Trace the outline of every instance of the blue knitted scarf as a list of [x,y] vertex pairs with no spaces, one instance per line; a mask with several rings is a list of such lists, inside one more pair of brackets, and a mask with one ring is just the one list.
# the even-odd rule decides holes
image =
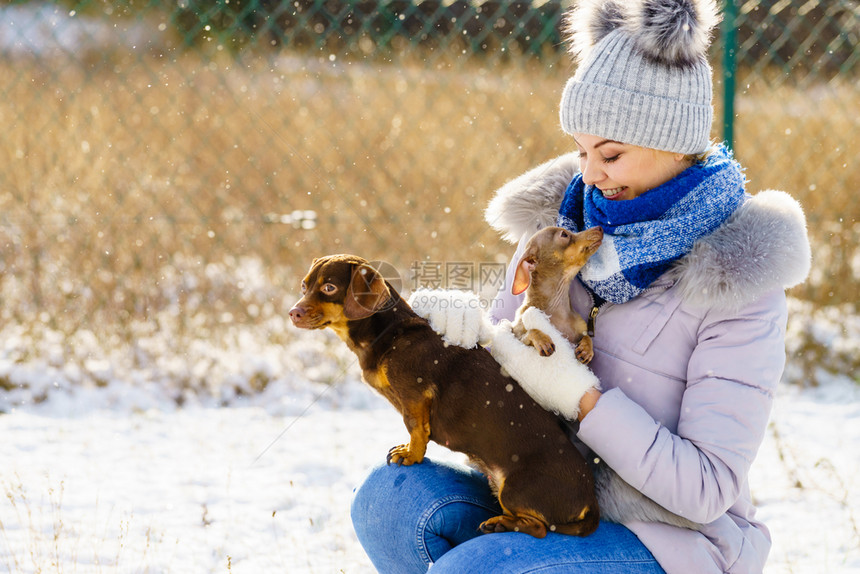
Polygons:
[[744,200],[744,176],[739,165],[724,146],[720,145],[701,163],[695,164],[668,182],[631,200],[608,201],[596,187],[583,184],[581,173],[577,174],[567,188],[559,210],[558,225],[574,232],[601,225],[605,233],[603,244],[581,270],[580,277],[589,288],[605,300],[615,303],[623,303],[638,295],[677,260],[689,252],[696,240],[712,232],[724,222]]

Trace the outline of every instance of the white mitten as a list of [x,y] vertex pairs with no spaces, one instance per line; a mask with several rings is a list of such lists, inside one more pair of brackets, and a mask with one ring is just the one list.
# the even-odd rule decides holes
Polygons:
[[579,404],[583,394],[592,388],[599,388],[599,380],[589,369],[576,358],[574,348],[550,322],[546,314],[533,307],[523,313],[522,320],[526,329],[537,329],[550,336],[555,344],[555,352],[549,356],[541,356],[538,350],[521,342],[512,332],[512,325],[507,321],[503,321],[497,326],[490,350],[494,357],[513,379],[517,381],[535,401],[545,409],[572,420],[579,417]]
[[409,304],[418,315],[428,320],[431,326],[447,343],[467,348],[473,348],[480,344],[487,344],[493,339],[494,327],[489,321],[484,312],[484,305],[476,294],[466,291],[438,289],[417,289],[409,298]]

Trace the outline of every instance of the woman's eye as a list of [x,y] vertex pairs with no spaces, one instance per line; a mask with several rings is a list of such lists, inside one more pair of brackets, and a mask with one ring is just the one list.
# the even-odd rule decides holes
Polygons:
[[619,159],[620,155],[621,154],[616,154],[616,155],[609,157],[607,157],[603,158],[603,162],[606,163],[611,163]]

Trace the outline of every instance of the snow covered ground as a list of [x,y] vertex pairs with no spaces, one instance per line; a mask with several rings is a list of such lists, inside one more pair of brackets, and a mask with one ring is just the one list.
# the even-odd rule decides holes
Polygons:
[[[352,490],[370,466],[380,461],[389,447],[405,438],[403,425],[393,409],[362,385],[351,370],[337,386],[292,381],[289,388],[274,383],[261,394],[234,400],[229,408],[195,403],[179,409],[171,398],[141,400],[140,391],[116,381],[105,387],[56,393],[41,404],[15,408],[0,417],[0,572],[218,572],[361,573],[373,571],[352,533],[348,512]],[[762,517],[772,529],[774,546],[767,574],[860,572],[860,456],[860,391],[851,381],[835,379],[825,387],[804,391],[785,385],[777,402],[768,435],[750,480]],[[431,444],[431,457],[458,458]]]
[[[142,22],[126,19],[106,20],[113,16],[115,10],[111,3],[105,3],[102,8],[105,19],[82,17],[74,10],[52,3],[33,2],[25,5],[0,7],[0,51],[6,58],[62,56],[69,53],[94,54],[101,50],[114,50],[120,46],[132,49],[157,46],[163,42],[166,25],[158,22]],[[121,13],[121,8],[115,11]]]
[[[189,309],[166,308],[142,324],[130,323],[125,337],[79,330],[66,335],[37,320],[18,325],[8,318],[0,328],[0,572],[127,573],[131,572],[363,574],[373,570],[352,532],[348,511],[353,489],[392,446],[406,440],[405,427],[393,408],[361,382],[354,357],[331,332],[297,332],[278,310],[292,305],[293,294],[282,305],[265,285],[248,301],[261,301],[255,325],[204,323],[182,328]],[[813,310],[793,299],[786,344],[791,358],[774,410],[766,439],[750,478],[752,491],[775,541],[767,573],[860,573],[860,392],[855,367],[860,351],[860,316],[850,310]],[[430,457],[462,459],[431,444]],[[260,277],[254,266],[224,277]],[[801,389],[812,380],[819,386]]]

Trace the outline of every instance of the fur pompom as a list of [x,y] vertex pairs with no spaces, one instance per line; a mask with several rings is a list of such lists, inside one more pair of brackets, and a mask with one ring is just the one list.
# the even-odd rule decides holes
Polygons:
[[711,30],[716,26],[720,19],[716,5],[714,0],[639,0],[626,3],[626,25],[638,48],[650,59],[662,64],[684,66],[696,63],[705,56],[710,42]]
[[564,37],[569,44],[569,51],[580,64],[585,60],[591,48],[616,29],[624,28],[642,53],[651,60],[669,66],[684,66],[694,64],[705,56],[710,42],[712,29],[718,24],[720,18],[715,0],[580,0],[566,16],[564,26]]
[[624,2],[617,0],[581,0],[565,17],[563,35],[569,45],[569,50],[574,59],[580,62],[584,61],[590,49],[603,38],[624,23]]

